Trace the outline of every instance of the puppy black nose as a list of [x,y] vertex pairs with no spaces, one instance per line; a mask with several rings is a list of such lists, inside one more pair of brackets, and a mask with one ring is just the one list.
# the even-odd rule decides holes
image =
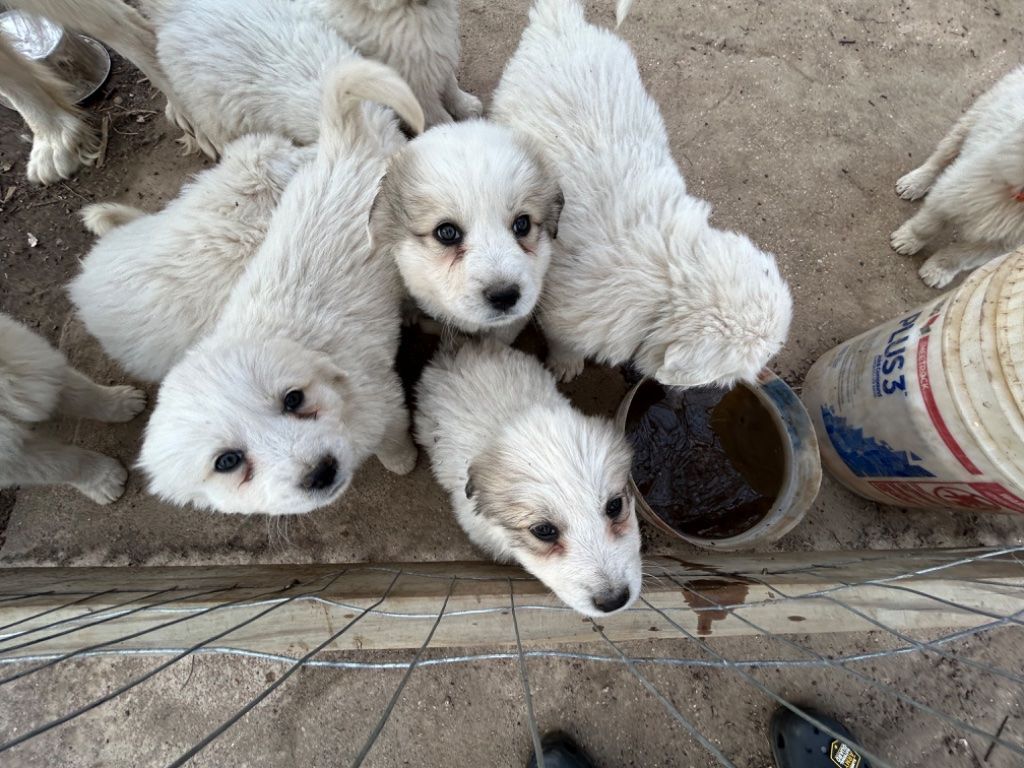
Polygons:
[[609,613],[617,610],[623,607],[630,599],[630,591],[628,587],[617,591],[611,590],[593,598],[593,604],[599,610],[605,613]]
[[501,286],[494,286],[487,288],[484,292],[485,297],[492,307],[499,311],[504,312],[509,310],[515,306],[521,297],[520,286],[513,284]]
[[302,487],[310,491],[322,490],[333,485],[337,476],[338,464],[337,460],[332,456],[324,456],[319,462],[316,467],[305,476],[302,481]]

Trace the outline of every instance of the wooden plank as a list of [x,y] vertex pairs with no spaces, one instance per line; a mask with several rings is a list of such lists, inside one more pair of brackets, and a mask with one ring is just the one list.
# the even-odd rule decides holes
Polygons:
[[[76,651],[89,646],[115,643],[126,635],[144,633],[111,647],[139,649],[181,648],[199,644],[267,610],[267,614],[211,643],[215,646],[299,656],[346,626],[387,593],[387,599],[337,638],[330,650],[415,648],[425,639],[450,589],[449,605],[431,647],[462,648],[514,644],[509,592],[514,588],[520,632],[526,646],[549,646],[598,640],[593,623],[561,605],[545,588],[520,570],[488,563],[465,563],[0,569],[0,659]],[[928,551],[747,554],[705,553],[647,560],[644,598],[658,611],[640,602],[630,611],[598,621],[611,640],[680,637],[674,622],[696,636],[758,635],[749,622],[773,634],[844,632],[878,629],[869,618],[900,631],[945,627],[972,627],[1024,609],[1024,567],[1017,560],[979,550],[932,550]],[[887,585],[863,582],[896,578]]]

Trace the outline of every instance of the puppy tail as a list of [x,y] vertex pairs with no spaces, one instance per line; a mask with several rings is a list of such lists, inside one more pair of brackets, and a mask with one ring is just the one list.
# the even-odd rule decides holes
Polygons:
[[616,27],[620,26],[628,14],[633,4],[634,0],[617,0],[616,9]]
[[[585,22],[585,14],[582,6],[578,0],[537,0],[530,12],[530,21],[548,25],[558,29],[563,29],[575,27]],[[635,0],[616,0],[616,28],[624,21]]]
[[88,231],[98,236],[102,236],[115,228],[122,226],[143,216],[147,215],[145,211],[127,205],[116,203],[97,203],[82,208],[79,214],[82,221]]
[[320,131],[320,146],[335,155],[367,133],[367,127],[362,110],[362,102],[369,101],[390,107],[417,134],[424,130],[425,122],[422,108],[409,86],[396,71],[387,66],[371,60],[356,58],[338,66],[327,75],[323,98]]

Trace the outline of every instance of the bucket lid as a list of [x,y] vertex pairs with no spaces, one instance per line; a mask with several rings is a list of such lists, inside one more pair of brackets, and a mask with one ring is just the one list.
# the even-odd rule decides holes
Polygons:
[[1002,370],[1001,382],[1005,385],[999,388],[1009,396],[1006,406],[1015,407],[1018,413],[1024,413],[1024,246],[1007,258],[999,271],[1005,275],[996,301],[995,318],[996,345],[999,365]]

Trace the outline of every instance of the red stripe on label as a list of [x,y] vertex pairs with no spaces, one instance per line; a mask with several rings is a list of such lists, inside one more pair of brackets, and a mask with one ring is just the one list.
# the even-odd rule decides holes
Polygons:
[[926,409],[934,427],[944,443],[954,456],[969,473],[976,475],[983,474],[965,453],[949,430],[940,412],[934,397],[929,376],[927,356],[929,340],[929,335],[925,334],[919,338],[917,353],[917,370],[919,385]]

